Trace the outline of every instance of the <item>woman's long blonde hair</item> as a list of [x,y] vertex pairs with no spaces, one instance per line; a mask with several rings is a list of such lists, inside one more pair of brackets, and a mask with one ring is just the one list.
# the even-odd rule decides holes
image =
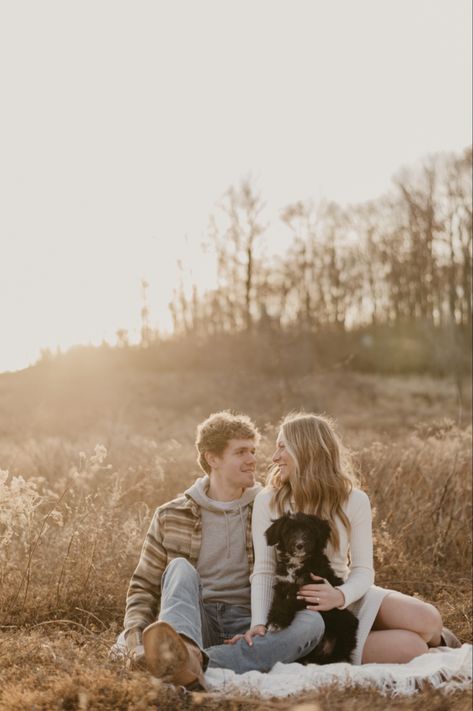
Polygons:
[[352,467],[348,453],[333,428],[332,422],[327,417],[310,413],[292,413],[284,418],[281,426],[280,435],[285,447],[296,463],[295,473],[283,483],[277,465],[271,469],[267,483],[274,491],[272,503],[280,516],[285,512],[289,503],[294,500],[294,511],[315,514],[327,520],[331,528],[330,541],[336,550],[340,545],[339,533],[333,521],[337,515],[349,533],[350,523],[342,507],[357,482]]

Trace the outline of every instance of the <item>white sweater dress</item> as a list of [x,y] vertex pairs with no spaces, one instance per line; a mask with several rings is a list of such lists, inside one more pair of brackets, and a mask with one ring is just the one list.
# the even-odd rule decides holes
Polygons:
[[[340,548],[336,552],[330,542],[325,552],[336,575],[344,580],[344,584],[339,586],[345,597],[344,607],[353,612],[359,620],[356,648],[353,655],[353,663],[360,664],[364,645],[376,617],[383,598],[392,591],[373,585],[374,581],[371,508],[368,496],[361,490],[353,489],[343,507],[351,525],[351,532],[349,536],[341,520],[335,519],[340,538]],[[274,493],[271,489],[265,488],[256,497],[254,501],[252,522],[255,562],[251,579],[252,626],[266,623],[272,599],[276,564],[276,560],[274,547],[268,546],[264,533],[279,514],[269,506]]]

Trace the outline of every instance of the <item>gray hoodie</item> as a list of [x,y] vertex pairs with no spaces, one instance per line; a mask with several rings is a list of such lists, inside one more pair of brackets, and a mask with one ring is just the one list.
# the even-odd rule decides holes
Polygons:
[[250,607],[250,590],[248,557],[246,550],[246,530],[250,504],[261,489],[259,484],[245,490],[239,499],[229,502],[221,502],[209,498],[206,493],[210,483],[208,475],[198,479],[185,493],[192,498],[201,509],[202,523],[202,540],[197,567],[201,579],[203,599],[205,603],[225,602],[231,604]]

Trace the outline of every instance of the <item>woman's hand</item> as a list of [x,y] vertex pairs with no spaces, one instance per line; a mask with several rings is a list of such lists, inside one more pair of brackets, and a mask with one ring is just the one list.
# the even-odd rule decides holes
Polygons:
[[326,611],[343,606],[345,602],[343,592],[333,586],[325,579],[321,578],[311,572],[311,577],[315,582],[311,584],[307,584],[300,588],[298,592],[297,599],[307,601],[306,609],[317,611]]
[[245,634],[237,634],[232,638],[223,642],[226,644],[234,644],[241,639],[245,639],[249,646],[253,646],[252,638],[255,636],[265,636],[267,629],[265,625],[256,625],[256,626],[247,631]]

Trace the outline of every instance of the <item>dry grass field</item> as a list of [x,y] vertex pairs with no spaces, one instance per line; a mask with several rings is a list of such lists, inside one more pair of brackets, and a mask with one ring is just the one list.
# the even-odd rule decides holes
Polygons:
[[454,382],[417,376],[376,376],[337,371],[284,379],[246,374],[148,373],[108,367],[105,361],[74,370],[58,364],[0,377],[0,707],[1,711],[193,709],[296,709],[303,710],[402,709],[425,708],[434,711],[471,708],[471,695],[465,691],[448,697],[428,689],[408,699],[389,699],[372,690],[326,690],[308,697],[266,701],[191,693],[158,684],[144,673],[129,672],[122,663],[108,660],[107,652],[121,626],[126,588],[154,508],[184,489],[198,474],[192,447],[196,423],[216,409],[229,408],[250,413],[262,430],[259,473],[264,479],[280,417],[291,409],[302,408],[330,414],[337,419],[341,433],[352,450],[361,481],[373,502],[377,582],[432,601],[463,641],[471,641],[471,443],[469,383],[465,383],[461,410]]

